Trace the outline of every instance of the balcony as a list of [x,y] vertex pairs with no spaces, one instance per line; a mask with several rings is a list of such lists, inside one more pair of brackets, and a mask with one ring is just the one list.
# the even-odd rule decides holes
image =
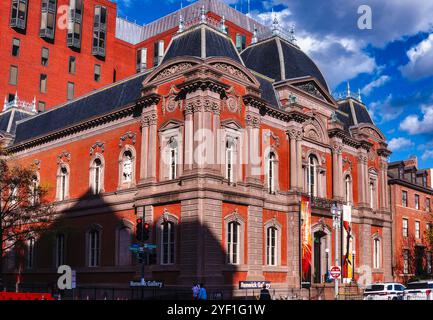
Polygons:
[[302,196],[309,197],[311,200],[311,205],[313,208],[326,209],[331,209],[332,205],[333,204],[337,202],[338,203],[342,203],[341,201],[337,201],[333,199],[324,198],[312,196],[310,198],[310,195],[306,193],[302,193]]
[[16,108],[24,110],[31,112],[36,113],[36,98],[34,98],[32,102],[28,102],[21,100],[18,98],[18,94],[15,94],[15,98],[11,101],[7,101],[6,97],[5,99],[3,109],[3,111],[5,111],[12,108]]

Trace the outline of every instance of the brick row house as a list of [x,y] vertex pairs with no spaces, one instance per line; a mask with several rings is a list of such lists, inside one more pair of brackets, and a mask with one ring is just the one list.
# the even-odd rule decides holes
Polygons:
[[430,229],[433,222],[432,210],[433,192],[431,185],[431,170],[425,170],[418,169],[418,162],[416,157],[407,160],[394,162],[389,164],[389,186],[392,199],[393,231],[393,274],[395,279],[404,282],[406,282],[414,277],[432,277],[432,245]]
[[[303,198],[307,197],[311,208],[311,267],[308,280],[314,284],[323,285],[327,268],[338,255],[340,262],[350,246],[350,260],[354,273],[346,278],[365,282],[365,273],[370,275],[369,281],[391,280],[391,217],[387,187],[387,159],[389,152],[384,136],[374,124],[363,102],[351,96],[337,102],[331,95],[324,77],[313,61],[274,25],[267,36],[258,37],[254,31],[250,45],[240,52],[227,30],[224,19],[217,20],[202,9],[200,19],[186,27],[179,16],[179,28],[155,68],[137,74],[17,123],[9,151],[19,164],[38,165],[38,182],[49,187],[49,199],[55,203],[59,218],[55,236],[41,235],[29,241],[24,259],[11,259],[8,272],[12,282],[23,260],[25,266],[19,269],[22,283],[55,283],[57,265],[68,264],[76,270],[80,285],[128,287],[130,280],[140,274],[141,268],[128,249],[134,241],[134,226],[137,217],[141,217],[152,226],[149,243],[157,244],[157,264],[145,266],[145,278],[163,280],[167,288],[189,288],[194,281],[204,282],[213,290],[227,290],[238,296],[238,281],[254,280],[271,281],[274,288],[283,291],[300,287],[301,234],[300,205]],[[331,206],[335,201],[350,208],[350,240],[335,253]]]

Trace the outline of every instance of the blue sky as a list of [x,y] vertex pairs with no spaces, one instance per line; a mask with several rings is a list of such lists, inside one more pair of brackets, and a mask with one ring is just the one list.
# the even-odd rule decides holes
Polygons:
[[[373,117],[376,124],[386,136],[392,151],[391,161],[403,159],[413,155],[418,156],[420,168],[433,167],[433,0],[325,0],[275,0],[257,1],[251,0],[251,15],[264,24],[271,24],[272,9],[284,28],[295,25],[298,44],[319,65],[333,92],[345,92],[348,80],[353,91],[361,90],[363,99]],[[181,1],[169,0],[152,1],[148,0],[117,0],[120,15],[140,24],[145,24],[180,8]],[[360,16],[358,9],[360,5],[369,5],[372,13],[372,29],[360,30],[357,23]],[[246,13],[248,1],[224,0],[230,5]],[[184,6],[194,1],[183,0]]]

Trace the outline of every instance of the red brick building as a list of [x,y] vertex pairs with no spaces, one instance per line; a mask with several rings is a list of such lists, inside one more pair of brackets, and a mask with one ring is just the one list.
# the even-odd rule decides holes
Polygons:
[[431,184],[431,175],[430,170],[424,170],[418,169],[418,162],[416,157],[407,160],[395,162],[389,164],[389,181],[391,197],[394,200],[391,202],[393,219],[393,274],[395,279],[399,281],[406,282],[414,277],[432,277],[432,244],[427,236],[427,233],[433,222],[432,210],[433,192]]
[[[51,110],[18,122],[14,130],[9,132],[9,151],[20,164],[38,164],[39,182],[49,188],[49,199],[55,203],[59,216],[54,236],[41,235],[28,242],[26,254],[20,258],[11,250],[8,268],[9,281],[15,281],[18,272],[22,283],[55,283],[57,265],[66,263],[77,270],[78,284],[86,286],[128,287],[129,281],[141,273],[128,248],[134,241],[135,218],[141,217],[152,226],[150,242],[157,245],[156,265],[145,266],[145,279],[163,280],[168,288],[189,289],[194,281],[204,281],[211,290],[224,290],[231,295],[244,294],[237,289],[241,280],[269,281],[283,295],[301,286],[300,260],[308,250],[307,267],[303,280],[322,287],[328,269],[337,256],[345,267],[345,282],[357,281],[364,286],[365,282],[391,280],[391,217],[387,187],[387,159],[389,152],[383,135],[373,122],[363,102],[349,95],[338,102],[331,96],[325,79],[315,63],[274,23],[272,27],[265,27],[216,0],[199,2],[171,15],[154,22],[152,28],[129,26],[136,29],[129,39],[138,48],[147,47],[147,53],[139,56],[155,67],[80,97]],[[331,208],[332,203],[344,204],[343,224],[338,227],[341,242],[336,253]],[[300,202],[307,197],[312,218],[300,219]],[[157,39],[165,39],[164,50],[154,50]],[[118,20],[117,27],[128,22]]]

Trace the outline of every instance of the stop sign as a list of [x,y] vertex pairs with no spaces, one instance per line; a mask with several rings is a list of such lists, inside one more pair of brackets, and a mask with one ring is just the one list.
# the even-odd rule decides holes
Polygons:
[[339,266],[332,266],[330,270],[330,273],[331,277],[335,279],[340,278],[341,274],[341,270]]

